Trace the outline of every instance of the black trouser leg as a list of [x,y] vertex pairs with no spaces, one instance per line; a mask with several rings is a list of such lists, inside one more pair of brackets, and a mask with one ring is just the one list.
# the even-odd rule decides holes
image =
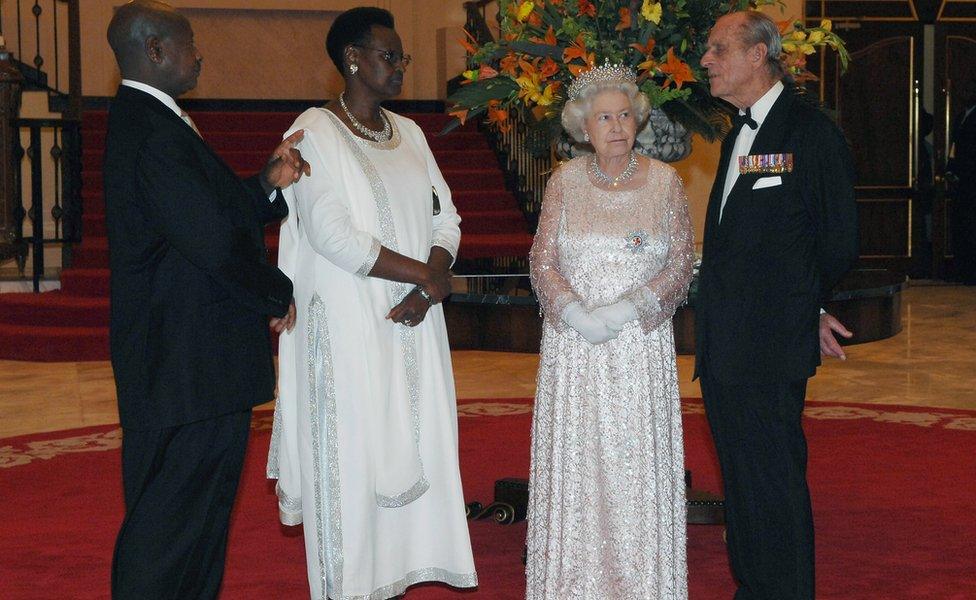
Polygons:
[[126,515],[116,541],[112,572],[112,596],[114,600],[197,599],[216,599],[222,579],[229,521],[243,464],[250,424],[250,410],[167,429],[144,431],[124,430],[122,460]]
[[726,504],[727,539],[731,567],[740,587],[735,596],[736,600],[808,600],[814,598],[814,543],[812,514],[806,478],[807,449],[801,423],[806,381],[752,385],[723,385],[704,377],[701,382],[706,411],[721,467]]

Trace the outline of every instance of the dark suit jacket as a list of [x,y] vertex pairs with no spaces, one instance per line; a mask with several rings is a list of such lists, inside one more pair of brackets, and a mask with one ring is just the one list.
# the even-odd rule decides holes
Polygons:
[[965,109],[953,120],[952,133],[952,140],[955,156],[948,161],[946,170],[958,177],[958,182],[951,192],[954,198],[962,200],[976,198],[976,110],[972,111],[965,119]]
[[773,174],[740,174],[730,193],[719,223],[719,211],[728,162],[735,141],[730,134],[723,143],[722,152],[707,211],[698,294],[695,301],[696,373],[726,384],[769,381],[794,381],[812,376],[820,362],[818,330],[820,308],[833,287],[858,258],[857,218],[852,160],[842,133],[822,111],[796,97],[787,86],[774,104],[758,132],[749,154],[793,153],[794,171],[780,174],[782,185],[753,190],[756,180]]
[[122,427],[136,429],[154,429],[183,424],[242,410],[272,399],[275,379],[267,317],[285,315],[292,297],[292,282],[276,268],[267,264],[262,225],[287,215],[286,204],[280,194],[272,204],[256,177],[242,182],[187,124],[151,95],[122,86],[110,108],[104,167],[104,182],[111,269],[111,351]]

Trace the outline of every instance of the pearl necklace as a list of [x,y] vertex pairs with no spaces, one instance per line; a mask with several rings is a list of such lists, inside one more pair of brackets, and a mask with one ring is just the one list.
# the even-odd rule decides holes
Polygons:
[[638,162],[636,154],[631,150],[629,164],[620,174],[615,177],[611,177],[602,171],[599,166],[596,154],[591,155],[589,164],[590,172],[597,181],[611,188],[616,188],[633,177],[638,169]]
[[342,109],[352,125],[358,131],[365,136],[370,138],[377,142],[381,143],[389,141],[392,136],[392,128],[389,119],[384,116],[381,110],[381,117],[385,124],[382,131],[371,130],[358,121],[351,112],[344,101],[344,92],[339,95],[339,102]]

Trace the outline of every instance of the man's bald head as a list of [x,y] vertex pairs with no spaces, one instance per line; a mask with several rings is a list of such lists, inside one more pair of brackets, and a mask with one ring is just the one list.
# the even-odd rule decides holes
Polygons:
[[199,75],[202,58],[194,45],[192,29],[188,20],[167,3],[152,0],[134,0],[118,8],[109,26],[107,37],[114,52],[123,78],[139,81],[160,89],[174,98],[194,88]]
[[168,39],[178,32],[190,29],[189,21],[177,12],[173,7],[163,2],[152,0],[133,0],[117,9],[109,25],[107,36],[123,76],[124,77],[139,69],[144,62],[150,60],[147,56],[147,43],[152,39]]

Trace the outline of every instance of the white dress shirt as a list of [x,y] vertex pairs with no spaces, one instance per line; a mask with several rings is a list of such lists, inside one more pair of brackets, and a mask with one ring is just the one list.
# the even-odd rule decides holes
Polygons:
[[[759,125],[754,130],[746,124],[740,129],[734,144],[727,168],[726,178],[720,208],[719,221],[721,219],[728,196],[739,175],[738,158],[749,154],[754,140],[766,117],[777,99],[784,89],[783,82],[777,81],[764,95],[751,106],[751,118]],[[740,109],[739,114],[744,116],[746,111]]]

